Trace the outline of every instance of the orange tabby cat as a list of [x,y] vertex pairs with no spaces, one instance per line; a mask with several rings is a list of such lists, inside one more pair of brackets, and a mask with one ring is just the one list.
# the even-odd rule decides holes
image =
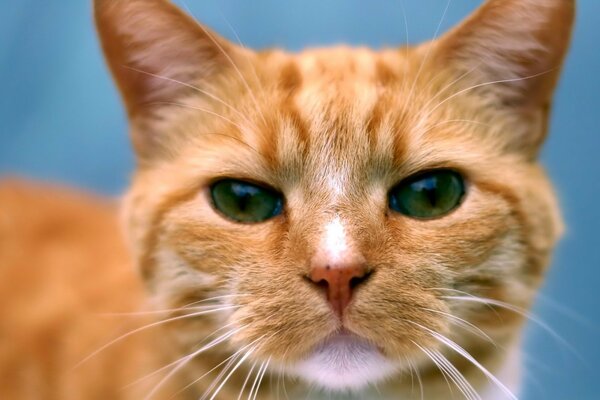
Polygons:
[[127,108],[139,164],[121,214],[130,246],[124,246],[114,205],[67,191],[7,181],[0,190],[0,308],[0,396],[4,399],[168,399],[311,398],[344,395],[349,398],[448,399],[457,394],[469,399],[515,399],[519,390],[519,342],[524,310],[530,307],[562,227],[552,188],[536,158],[546,133],[552,94],[568,44],[574,12],[574,0],[490,0],[459,26],[441,38],[417,47],[377,51],[344,47],[307,50],[296,55],[278,50],[255,52],[230,43],[201,26],[166,0],[95,0],[96,20],[104,51]]

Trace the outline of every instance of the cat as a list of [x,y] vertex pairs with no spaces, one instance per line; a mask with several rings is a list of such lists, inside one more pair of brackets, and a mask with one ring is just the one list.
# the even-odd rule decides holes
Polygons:
[[418,46],[377,50],[341,46],[291,53],[277,49],[254,51],[223,39],[166,0],[94,0],[95,19],[106,60],[124,100],[137,160],[131,186],[120,205],[69,190],[18,181],[4,182],[0,187],[0,278],[2,300],[0,326],[0,395],[6,399],[275,399],[280,398],[517,399],[520,385],[520,333],[562,229],[559,206],[537,155],[547,132],[551,101],[574,23],[574,0],[488,0],[468,18],[441,37]]

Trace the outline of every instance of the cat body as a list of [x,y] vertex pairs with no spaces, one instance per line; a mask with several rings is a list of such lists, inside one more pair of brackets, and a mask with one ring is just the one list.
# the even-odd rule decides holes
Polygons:
[[[375,50],[342,46],[291,53],[280,50],[255,52],[222,39],[164,0],[95,0],[96,20],[103,48],[127,109],[138,166],[121,208],[120,223],[116,210],[95,200],[12,184],[0,190],[0,205],[6,215],[0,238],[3,284],[13,286],[11,313],[2,314],[9,340],[20,345],[3,348],[0,366],[7,377],[0,389],[12,399],[31,398],[34,385],[43,398],[180,399],[291,398],[407,398],[446,399],[455,396],[490,399],[516,398],[519,388],[520,332],[562,227],[555,196],[537,156],[545,136],[552,94],[569,41],[575,2],[564,0],[489,0],[466,21],[437,40],[412,48]],[[24,275],[36,277],[19,289]]]

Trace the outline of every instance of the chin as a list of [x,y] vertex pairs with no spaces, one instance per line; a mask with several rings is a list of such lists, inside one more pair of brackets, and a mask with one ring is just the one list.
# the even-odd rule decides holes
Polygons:
[[290,372],[308,383],[324,390],[336,392],[356,392],[361,391],[398,373],[401,367],[400,363],[392,361],[385,357],[377,346],[353,334],[344,332],[332,335],[317,346],[302,360],[291,367]]

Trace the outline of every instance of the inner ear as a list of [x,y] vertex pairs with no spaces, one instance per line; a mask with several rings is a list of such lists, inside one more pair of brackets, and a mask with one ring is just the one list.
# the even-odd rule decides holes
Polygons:
[[532,127],[526,135],[520,133],[508,138],[513,148],[521,148],[527,152],[536,153],[545,135],[548,111],[552,97],[569,44],[575,12],[574,0],[489,0],[461,24],[433,44],[436,62],[455,71],[457,86],[485,97],[486,102],[515,115],[520,114],[521,122],[530,123]]
[[482,7],[439,41],[437,55],[451,65],[465,72],[477,65],[474,75],[489,82],[498,81],[498,87],[504,87],[506,104],[538,105],[549,100],[559,75],[561,66],[569,44],[574,16],[574,0],[488,0]]
[[179,98],[208,82],[231,67],[231,58],[238,51],[236,47],[201,25],[170,2],[166,0],[94,0],[95,18],[102,46],[110,69],[122,95],[130,120],[145,126],[132,132],[134,144],[139,155],[147,156],[155,151],[156,143],[165,138],[155,136],[166,134],[153,132],[143,120],[152,110],[154,106],[175,101]]

